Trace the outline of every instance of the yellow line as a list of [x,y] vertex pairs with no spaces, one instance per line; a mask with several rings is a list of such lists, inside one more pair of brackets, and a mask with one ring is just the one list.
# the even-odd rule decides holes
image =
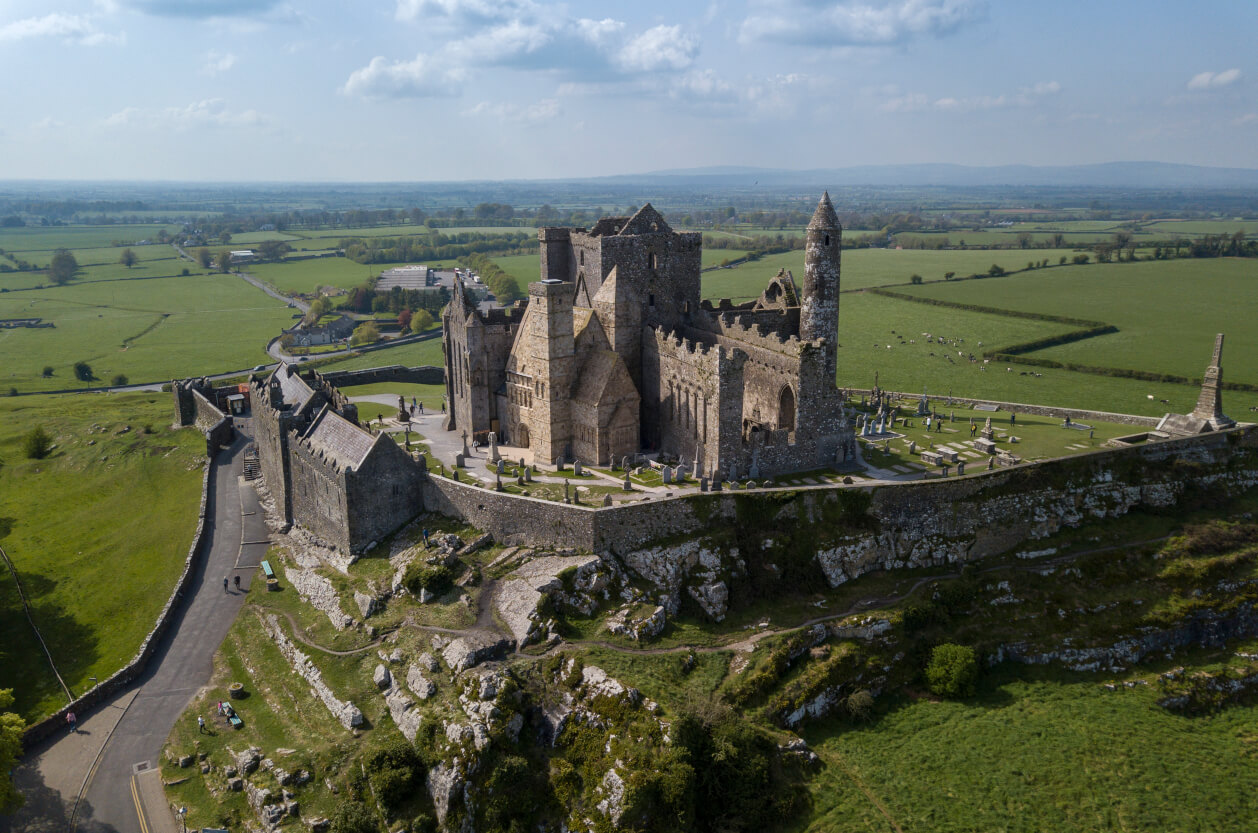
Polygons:
[[141,801],[138,793],[136,776],[133,775],[131,779],[131,790],[141,830],[141,833],[149,833]]

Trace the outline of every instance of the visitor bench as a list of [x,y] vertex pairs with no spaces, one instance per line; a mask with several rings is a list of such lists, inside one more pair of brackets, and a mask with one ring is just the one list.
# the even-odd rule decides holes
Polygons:
[[266,579],[275,579],[276,575],[268,560],[263,560],[260,565],[265,575]]

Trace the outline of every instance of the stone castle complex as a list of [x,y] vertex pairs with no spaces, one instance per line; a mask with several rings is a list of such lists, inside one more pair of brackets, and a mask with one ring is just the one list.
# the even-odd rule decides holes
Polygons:
[[460,285],[444,316],[446,387],[451,406],[445,427],[475,436],[496,433],[498,441],[530,450],[537,462],[574,461],[613,466],[645,449],[693,464],[693,472],[723,478],[760,477],[855,461],[857,441],[835,384],[836,372],[841,228],[828,194],[822,198],[806,231],[806,269],[801,293],[788,271],[775,277],[758,300],[740,305],[700,301],[701,234],[674,231],[648,203],[632,217],[603,218],[592,228],[541,228],[541,279],[529,285],[529,297],[509,309],[481,312]]

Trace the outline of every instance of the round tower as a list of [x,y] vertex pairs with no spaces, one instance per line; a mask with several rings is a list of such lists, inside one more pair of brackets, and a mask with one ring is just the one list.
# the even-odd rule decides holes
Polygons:
[[833,381],[837,368],[836,356],[840,273],[841,227],[827,191],[822,197],[806,230],[805,273],[801,301],[799,339],[807,341],[825,339],[826,362],[829,378]]

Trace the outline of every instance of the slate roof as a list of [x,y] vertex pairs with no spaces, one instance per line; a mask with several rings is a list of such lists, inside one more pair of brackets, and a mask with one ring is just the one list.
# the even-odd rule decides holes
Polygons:
[[290,365],[281,365],[276,371],[279,380],[284,402],[297,406],[303,405],[310,399],[314,392]]
[[326,406],[315,419],[303,438],[309,440],[315,452],[331,458],[338,468],[352,467],[358,469],[374,445],[376,438],[360,427],[350,422]]

